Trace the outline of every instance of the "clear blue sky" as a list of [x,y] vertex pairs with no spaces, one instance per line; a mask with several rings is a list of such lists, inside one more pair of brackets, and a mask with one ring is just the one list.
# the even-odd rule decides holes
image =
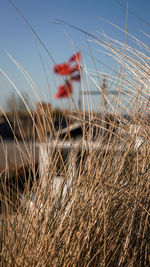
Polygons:
[[[125,29],[126,19],[126,9],[115,0],[30,0],[12,0],[13,2],[30,23],[48,49],[55,61],[59,63],[66,61],[73,54],[72,40],[76,50],[82,50],[83,60],[86,64],[87,68],[93,68],[90,58],[88,55],[89,51],[85,36],[79,32],[67,26],[59,25],[52,23],[56,18],[60,19],[79,27],[93,34],[98,35],[98,31],[104,30],[105,33],[113,38],[124,41],[126,36],[106,22],[100,19],[102,17]],[[50,86],[50,94],[47,84],[33,34],[20,16],[7,0],[1,0],[0,9],[0,68],[5,71],[21,92],[26,92],[34,99],[34,94],[19,70],[7,55],[6,50],[10,53],[31,76],[35,83],[42,100],[51,101],[54,106],[58,105],[60,107],[66,103],[64,100],[54,100],[54,95],[58,84],[62,83],[52,72],[53,63],[44,50],[38,42],[38,47],[46,68],[48,74],[48,78]],[[134,35],[141,40],[148,43],[149,40],[142,34],[141,29],[149,35],[150,27],[140,20],[138,16],[150,23],[150,0],[128,0],[128,4],[129,10],[134,12],[137,16],[136,18],[132,13],[128,12],[128,32]],[[14,90],[10,84],[0,76],[0,105],[5,106],[7,96]],[[90,42],[93,54],[102,61],[107,64],[107,57],[104,55]],[[119,0],[119,2],[126,6],[127,0]],[[75,86],[75,98],[77,101],[77,86]]]

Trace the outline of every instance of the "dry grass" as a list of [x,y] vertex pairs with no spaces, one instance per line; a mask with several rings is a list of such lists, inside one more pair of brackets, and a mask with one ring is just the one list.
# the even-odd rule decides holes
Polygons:
[[[71,163],[70,167],[62,158],[61,149],[51,151],[50,160],[42,177],[37,181],[34,165],[30,164],[32,172],[32,190],[29,185],[30,170],[25,188],[25,199],[20,201],[20,192],[15,190],[17,202],[13,202],[4,178],[2,184],[3,190],[1,215],[0,254],[1,266],[129,266],[150,266],[150,168],[149,123],[147,115],[149,107],[149,93],[150,79],[148,66],[149,62],[148,56],[126,45],[125,53],[123,44],[106,38],[105,44],[96,39],[94,40],[109,50],[119,63],[123,65],[123,72],[119,71],[115,76],[116,82],[116,89],[123,90],[128,90],[129,97],[128,106],[122,103],[122,113],[125,109],[132,117],[132,121],[140,126],[139,130],[134,133],[131,129],[131,122],[125,120],[120,113],[117,118],[120,122],[117,126],[117,132],[113,133],[112,124],[105,135],[98,136],[98,146],[94,149],[89,146],[94,126],[105,128],[104,122],[91,111],[87,123],[85,114],[77,113],[83,129],[83,137],[75,149],[72,145],[68,157]],[[49,121],[50,132],[58,140],[58,133],[54,130],[51,112],[47,114],[43,111],[42,123],[44,132]],[[57,174],[57,167],[59,163],[61,170],[62,182],[58,190],[54,192],[54,186],[53,181]],[[109,99],[107,100],[117,114],[117,106],[121,100],[118,95],[115,109]],[[139,135],[143,138],[144,142],[138,147],[136,143]],[[34,200],[31,207],[29,192],[34,194]],[[78,161],[78,168],[73,167]],[[114,79],[113,74],[109,79]],[[145,51],[149,48],[144,46]],[[90,125],[87,130],[86,124]],[[67,138],[67,133],[63,141]]]
[[[49,175],[47,178],[47,185],[44,189],[38,184],[33,185],[33,190],[35,193],[35,197],[32,208],[27,197],[18,208],[15,207],[15,213],[10,210],[9,204],[5,197],[5,211],[1,215],[1,261],[4,266],[113,266],[148,266],[149,262],[150,226],[150,212],[149,208],[150,202],[149,189],[150,191],[149,168],[149,161],[150,159],[149,148],[146,144],[141,151],[132,151],[130,142],[125,150],[117,155],[113,149],[105,153],[99,149],[95,152],[88,153],[87,158],[87,164],[84,164],[81,158],[79,173],[75,172],[72,185],[68,187],[66,195],[62,197],[62,187],[55,196],[53,190],[50,185],[54,176],[57,162],[56,156],[49,166]],[[63,167],[64,175],[63,183],[67,184],[71,172]]]

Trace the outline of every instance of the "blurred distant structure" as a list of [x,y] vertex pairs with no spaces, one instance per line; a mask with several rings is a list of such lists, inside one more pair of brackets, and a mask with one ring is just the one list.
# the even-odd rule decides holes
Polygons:
[[14,93],[12,93],[7,97],[6,102],[6,110],[9,112],[23,112],[27,111],[27,107],[26,107],[27,105],[30,109],[30,103],[28,95],[26,93],[22,93],[22,99],[19,94],[12,92]]
[[[73,111],[69,110],[53,109],[50,103],[42,102],[37,103],[35,110],[30,110],[30,114],[27,110],[22,110],[18,108],[18,112],[16,109],[12,109],[12,111],[0,114],[0,136],[4,139],[13,139],[14,137],[20,140],[44,142],[49,138],[56,139],[59,135],[59,138],[66,135],[65,128],[67,132],[68,126],[73,135],[78,136],[78,134],[82,136],[82,129],[86,126],[93,124],[98,126],[96,127],[93,126],[93,133],[95,132],[94,136],[102,132],[102,127],[107,133],[110,125],[114,125],[115,129],[120,120],[117,115],[106,112],[94,113],[94,120],[91,121],[90,115],[88,112],[84,113],[80,112],[80,113]],[[138,118],[133,114],[129,116],[123,116],[122,119],[123,121],[130,122],[129,124],[135,124],[138,122],[147,121],[147,124],[149,124],[149,116],[145,116],[142,120],[139,115]],[[104,98],[104,108],[106,103]]]

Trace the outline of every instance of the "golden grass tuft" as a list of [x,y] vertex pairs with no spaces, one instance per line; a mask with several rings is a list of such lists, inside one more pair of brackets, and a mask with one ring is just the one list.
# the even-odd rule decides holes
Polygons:
[[[24,195],[20,195],[17,182],[10,186],[7,181],[9,169],[1,179],[1,206],[0,223],[1,227],[0,240],[0,256],[1,266],[106,266],[150,266],[150,153],[149,116],[148,118],[150,76],[147,70],[149,63],[149,57],[127,45],[124,53],[124,45],[106,38],[106,42],[101,43],[98,39],[94,40],[109,50],[112,55],[123,67],[123,72],[119,70],[115,77],[117,81],[115,87],[121,91],[126,90],[129,97],[127,106],[122,102],[120,96],[116,97],[116,105],[114,106],[108,97],[108,101],[114,112],[114,121],[109,121],[109,129],[105,129],[105,109],[100,116],[97,110],[82,113],[78,111],[69,113],[68,128],[71,121],[80,122],[84,135],[75,147],[76,140],[71,139],[68,131],[61,142],[69,140],[71,144],[69,153],[64,161],[61,148],[55,147],[51,149],[48,163],[42,177],[37,178],[37,171],[32,161],[32,156],[28,155],[28,174],[25,169],[22,175],[24,179]],[[34,129],[41,142],[49,126],[50,143],[53,137],[59,143],[58,131],[54,130],[53,118],[51,108],[48,113],[42,108],[41,102],[40,111],[42,117],[37,113],[37,121],[30,111],[30,114]],[[59,164],[62,179],[59,188],[55,189],[54,182],[58,173]],[[95,148],[92,142],[92,135],[96,128],[97,136]],[[126,111],[131,117],[131,121],[126,120],[121,114]],[[121,102],[122,108],[120,114],[117,108]],[[22,131],[22,140],[26,142]],[[34,193],[34,202],[30,200]],[[109,75],[110,82],[114,77]],[[36,124],[40,125],[40,130]],[[141,141],[140,146],[138,137]],[[113,131],[115,125],[116,131]]]

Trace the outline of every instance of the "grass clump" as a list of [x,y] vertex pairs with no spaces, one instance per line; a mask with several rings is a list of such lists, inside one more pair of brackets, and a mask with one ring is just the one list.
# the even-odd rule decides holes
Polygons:
[[[24,186],[24,194],[20,193],[17,181],[10,186],[15,190],[9,192],[10,188],[7,183],[9,170],[1,179],[1,208],[0,223],[1,227],[0,240],[0,259],[2,266],[139,266],[149,266],[150,262],[150,172],[149,119],[148,115],[149,102],[148,91],[150,83],[150,78],[148,70],[149,58],[136,50],[137,58],[134,48],[126,46],[125,53],[123,45],[113,40],[101,43],[99,39],[94,40],[109,49],[112,54],[123,67],[123,72],[118,72],[116,77],[117,81],[115,85],[121,91],[126,90],[130,100],[126,106],[117,96],[115,108],[108,98],[109,105],[113,110],[113,121],[108,115],[106,124],[106,106],[101,113],[93,111],[85,112],[70,112],[64,111],[66,118],[67,130],[60,140],[61,129],[55,130],[52,111],[47,112],[40,106],[41,117],[37,112],[37,118],[30,113],[38,141],[42,142],[49,126],[49,138],[45,142],[51,146],[48,156],[48,161],[37,177],[38,170],[32,161],[31,151],[28,147],[28,174],[23,168]],[[80,123],[82,132],[82,138],[76,140],[71,138],[69,127],[73,120]],[[63,144],[69,142],[69,152],[63,152],[59,141]],[[122,114],[125,110],[130,117],[128,121]],[[119,112],[117,108],[121,102],[123,111]],[[15,192],[15,201],[10,195]],[[51,144],[55,138],[55,146]],[[110,81],[115,77],[109,76]],[[15,181],[19,178],[17,174]],[[26,145],[27,140],[23,139]],[[40,130],[36,124],[40,125]]]

